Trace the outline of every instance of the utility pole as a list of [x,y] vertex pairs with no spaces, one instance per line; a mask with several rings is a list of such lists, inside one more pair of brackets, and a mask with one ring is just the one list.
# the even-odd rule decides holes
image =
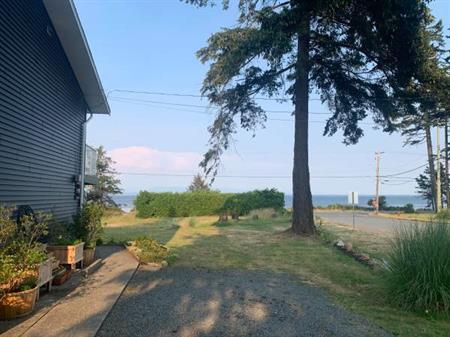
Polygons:
[[438,212],[441,210],[442,206],[441,182],[440,155],[440,127],[437,127],[436,142],[437,151],[436,156],[436,211]]
[[379,210],[379,192],[380,174],[380,151],[378,151],[375,153],[376,165],[376,185],[375,204],[375,214],[378,214]]

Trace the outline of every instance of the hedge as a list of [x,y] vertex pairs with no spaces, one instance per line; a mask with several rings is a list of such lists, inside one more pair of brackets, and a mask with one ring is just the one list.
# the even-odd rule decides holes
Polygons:
[[218,214],[223,206],[226,199],[232,195],[213,191],[202,191],[192,192],[174,193],[168,192],[160,193],[141,191],[137,196],[134,202],[135,204],[138,217],[175,217],[198,216]]
[[267,189],[263,190],[256,190],[251,192],[231,194],[214,191],[204,191],[173,193],[169,192],[159,193],[143,191],[139,192],[134,202],[138,217],[181,217],[194,216],[213,215],[228,212],[246,216],[252,209],[271,208],[278,210],[284,208],[284,194],[274,189]]
[[285,204],[284,193],[279,192],[275,189],[267,189],[263,190],[256,190],[254,191],[236,194],[226,199],[223,209],[224,211],[240,215],[247,215],[251,210],[268,208],[272,208],[276,210],[283,209]]

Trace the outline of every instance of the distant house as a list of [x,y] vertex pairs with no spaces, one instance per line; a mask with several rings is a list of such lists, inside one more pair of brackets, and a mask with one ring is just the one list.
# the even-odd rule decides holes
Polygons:
[[[95,163],[90,162],[86,165],[86,157],[95,161],[95,156],[86,154],[86,124],[91,114],[110,114],[110,109],[94,64],[88,45],[72,0],[0,0],[0,204],[31,206],[32,210],[52,212],[57,219],[69,222],[83,201],[79,188],[87,183],[95,183]],[[89,168],[89,175],[84,175],[84,166]]]

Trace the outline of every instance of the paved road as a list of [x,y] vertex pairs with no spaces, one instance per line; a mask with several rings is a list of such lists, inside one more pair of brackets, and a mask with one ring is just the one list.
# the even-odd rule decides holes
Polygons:
[[158,272],[143,265],[137,272],[99,330],[97,337],[119,336],[124,337],[207,337],[227,337],[231,336],[262,337],[321,337],[326,336],[343,337],[392,336],[372,323],[331,303],[321,290],[301,283],[287,274],[250,271],[214,271],[176,267],[171,267]]
[[[403,225],[409,225],[415,221],[400,220],[387,218],[373,215],[367,212],[357,211],[355,213],[355,222],[356,228],[373,232],[378,232],[393,231],[396,226]],[[321,211],[316,213],[316,215],[325,220],[332,223],[342,224],[347,226],[352,227],[352,212],[346,211]]]

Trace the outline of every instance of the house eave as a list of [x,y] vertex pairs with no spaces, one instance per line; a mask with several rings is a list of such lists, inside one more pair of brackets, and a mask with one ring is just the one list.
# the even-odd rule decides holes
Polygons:
[[74,4],[72,0],[43,0],[45,7],[71,66],[88,106],[89,113],[98,114],[110,114],[110,108],[97,71],[91,52]]

